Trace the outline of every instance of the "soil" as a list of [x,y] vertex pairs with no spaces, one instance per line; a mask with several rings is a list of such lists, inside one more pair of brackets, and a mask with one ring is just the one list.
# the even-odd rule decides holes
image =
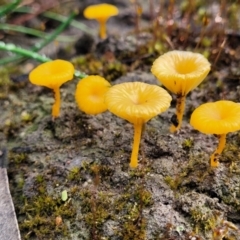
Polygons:
[[[161,85],[150,71],[153,61],[163,53],[173,49],[196,51],[205,55],[213,65],[211,71],[202,84],[187,95],[186,106],[182,128],[175,135],[169,132],[172,117],[175,112],[176,96],[172,95],[173,99],[171,107],[165,112],[149,121],[146,125],[142,138],[139,156],[139,165],[135,170],[129,167],[133,134],[133,125],[107,111],[94,117],[79,111],[74,98],[75,89],[79,79],[75,79],[61,86],[61,116],[53,121],[51,117],[51,108],[54,101],[52,90],[32,85],[28,80],[28,72],[40,63],[30,60],[2,67],[0,81],[0,145],[2,150],[8,150],[8,170],[11,192],[16,210],[22,239],[35,239],[126,240],[130,239],[141,240],[180,239],[187,240],[204,239],[208,240],[229,239],[240,239],[240,157],[239,153],[240,139],[239,132],[227,134],[227,144],[220,158],[220,166],[212,169],[209,164],[209,158],[219,142],[216,136],[203,134],[193,129],[189,123],[190,115],[196,107],[204,103],[225,99],[239,102],[240,97],[239,46],[239,3],[235,3],[237,10],[233,10],[233,4],[229,5],[221,12],[221,6],[217,1],[210,4],[191,1],[196,4],[193,9],[179,1],[174,6],[172,15],[170,5],[161,2],[162,11],[158,23],[153,26],[152,21],[156,18],[157,12],[149,13],[149,1],[138,1],[143,11],[140,17],[139,30],[136,26],[136,14],[134,6],[130,1],[107,1],[119,7],[119,15],[108,20],[108,39],[100,40],[97,35],[98,23],[83,18],[82,11],[88,5],[98,1],[85,1],[68,2],[67,8],[61,5],[53,10],[66,14],[73,8],[80,10],[76,20],[87,25],[90,31],[86,33],[70,26],[61,34],[73,39],[71,43],[54,42],[40,52],[53,59],[61,58],[71,61],[77,69],[89,75],[95,74],[103,76],[113,85],[124,82],[137,81]],[[36,43],[38,39],[25,35],[2,32],[2,40],[29,48],[29,44]],[[51,31],[58,23],[38,15],[23,23],[32,25],[45,22],[46,31]],[[19,20],[19,16],[27,16],[23,14],[11,14],[8,21]],[[204,7],[208,23],[200,13]],[[223,19],[220,23],[215,20],[219,13]],[[159,1],[153,1],[156,10],[159,6]],[[2,58],[10,53],[1,53]],[[238,22],[234,24],[234,16]]]

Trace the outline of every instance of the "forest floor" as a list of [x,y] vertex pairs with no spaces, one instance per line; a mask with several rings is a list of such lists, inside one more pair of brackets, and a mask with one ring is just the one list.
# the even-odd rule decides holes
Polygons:
[[[240,132],[227,134],[227,144],[220,158],[220,166],[212,169],[209,164],[209,158],[219,142],[215,136],[202,134],[191,127],[189,121],[191,114],[195,108],[204,103],[224,99],[240,102],[240,69],[240,43],[239,19],[240,3],[223,6],[225,1],[220,5],[216,2],[209,5],[203,1],[190,1],[195,6],[190,6],[186,3],[167,5],[162,0],[157,25],[156,20],[160,1],[151,1],[155,4],[151,13],[148,0],[138,1],[142,9],[138,28],[136,10],[132,2],[125,0],[107,1],[119,7],[119,15],[108,20],[108,38],[100,40],[97,35],[97,22],[84,19],[82,15],[83,9],[90,4],[101,1],[71,1],[53,8],[55,12],[68,15],[70,9],[78,9],[79,13],[75,20],[86,25],[88,34],[70,25],[60,36],[68,36],[71,42],[55,41],[40,51],[53,59],[59,58],[71,61],[77,69],[89,75],[97,74],[104,77],[113,85],[124,82],[138,81],[161,85],[150,71],[153,61],[162,54],[173,49],[193,51],[201,53],[208,58],[212,66],[211,71],[202,84],[187,95],[186,106],[182,128],[175,134],[170,133],[171,117],[175,113],[176,97],[172,94],[173,100],[170,108],[164,113],[147,122],[142,138],[139,156],[139,165],[135,170],[129,167],[133,134],[133,125],[107,111],[95,116],[85,114],[78,109],[74,96],[79,79],[75,79],[61,86],[61,116],[52,122],[51,109],[54,99],[52,90],[32,85],[28,80],[28,72],[40,63],[32,60],[0,67],[0,146],[8,150],[8,171],[11,190],[22,238],[29,239],[135,240],[192,240],[196,239],[217,240],[240,239]],[[42,24],[49,33],[58,23],[39,14],[27,21],[20,22],[28,15],[21,13],[10,15],[7,21],[36,28]],[[0,40],[27,48],[39,40],[28,35],[2,31]],[[40,0],[39,5],[31,3],[30,7],[43,7]],[[0,52],[2,59],[10,53]],[[67,191],[67,199],[61,197]]]

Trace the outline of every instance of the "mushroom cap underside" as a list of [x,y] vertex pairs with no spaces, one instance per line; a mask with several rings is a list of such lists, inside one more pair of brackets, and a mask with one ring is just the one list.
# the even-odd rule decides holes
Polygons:
[[58,59],[59,60],[56,60],[44,63],[38,66],[30,72],[29,77],[30,82],[37,85],[44,86],[50,88],[54,88],[59,87],[64,83],[72,79],[73,79],[74,73],[74,68],[73,64],[67,61]]
[[224,100],[215,102],[207,103],[201,105],[195,109],[191,116],[190,123],[193,127],[203,133],[208,134],[227,134],[228,132],[232,132],[240,130],[240,104],[230,101]]
[[158,58],[154,61],[151,70],[152,72],[157,78],[167,89],[176,94],[184,96],[193,89],[197,87],[206,77],[210,70],[210,64],[206,58],[202,55],[198,53],[188,52],[190,51],[183,51],[176,50],[165,53]]
[[132,123],[136,123],[137,121],[146,122],[155,116],[163,112],[169,108],[172,99],[168,92],[159,86],[146,84],[141,82],[131,82],[127,83],[118,84],[110,88],[106,94],[105,101],[107,105],[109,111],[118,116],[122,118],[127,120]]

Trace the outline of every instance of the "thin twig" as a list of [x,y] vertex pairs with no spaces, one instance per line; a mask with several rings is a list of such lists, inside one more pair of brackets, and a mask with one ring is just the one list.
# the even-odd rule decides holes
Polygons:
[[216,64],[219,58],[222,51],[223,50],[226,43],[226,40],[228,39],[225,38],[222,43],[220,47],[220,49],[216,57],[214,62],[213,67],[216,67]]

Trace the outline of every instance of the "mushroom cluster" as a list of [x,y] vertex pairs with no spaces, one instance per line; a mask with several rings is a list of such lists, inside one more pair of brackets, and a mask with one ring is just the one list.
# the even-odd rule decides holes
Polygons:
[[158,58],[154,61],[151,70],[152,72],[157,78],[166,88],[177,96],[176,116],[173,120],[173,124],[170,129],[171,132],[174,132],[180,129],[184,112],[186,95],[192,90],[198,86],[206,77],[210,70],[210,64],[204,56],[200,54],[186,51],[181,51],[176,50],[165,53]]
[[[156,85],[151,85],[140,82],[131,82],[118,84],[113,86],[105,79],[97,75],[85,76],[76,86],[75,96],[76,102],[80,110],[88,114],[98,114],[108,110],[114,114],[128,121],[134,125],[134,135],[133,146],[130,163],[130,166],[134,168],[138,166],[138,154],[141,137],[144,125],[152,118],[165,111],[170,107],[171,97],[166,90]],[[201,54],[181,51],[171,51],[161,56],[154,61],[151,71],[167,89],[177,95],[176,119],[171,128],[172,132],[177,131],[181,126],[185,103],[186,95],[192,90],[200,84],[210,71],[210,63]],[[217,148],[210,158],[210,165],[216,168],[219,164],[218,158],[225,146],[227,133],[240,130],[240,104],[225,100],[212,103],[205,103],[198,107],[191,115],[190,123],[193,127],[201,132],[208,134],[216,134],[219,138],[219,144]],[[70,62],[60,59],[49,62],[43,63],[30,72],[29,77],[30,82],[34,84],[44,86],[53,89],[55,96],[55,102],[52,108],[52,115],[53,119],[59,116],[60,106],[60,86],[73,78],[75,72],[74,67]]]

